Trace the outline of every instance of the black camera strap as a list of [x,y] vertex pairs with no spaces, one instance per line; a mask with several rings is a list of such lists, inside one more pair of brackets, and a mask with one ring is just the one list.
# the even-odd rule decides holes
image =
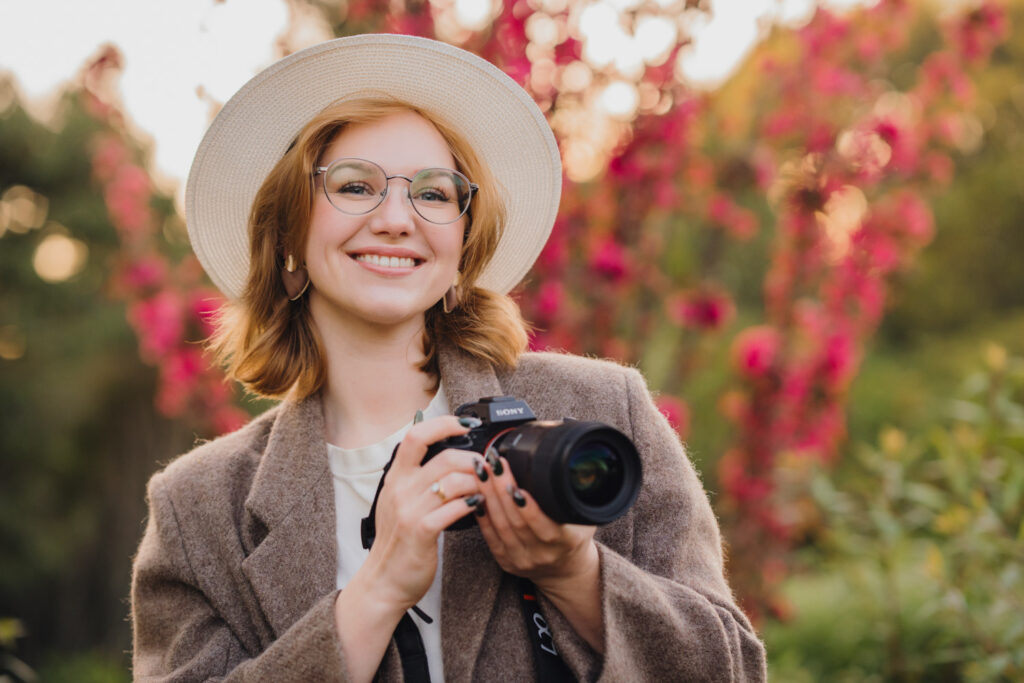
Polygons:
[[429,667],[424,645],[420,632],[409,614],[405,612],[394,631],[394,638],[399,651],[404,681],[408,683],[430,683]]
[[533,652],[537,683],[573,683],[577,680],[557,651],[549,624],[541,613],[537,598],[536,586],[529,580],[519,576],[518,585],[521,606],[526,628]]
[[[533,653],[537,683],[576,683],[576,678],[557,652],[549,625],[539,610],[535,585],[527,579],[519,577],[517,581],[524,620]],[[424,644],[418,628],[410,615],[405,613],[395,629],[394,637],[400,656],[404,680],[410,683],[431,683]],[[389,461],[384,467],[368,516],[362,519],[360,529],[363,548],[370,549],[375,539],[375,516],[377,504],[384,484],[384,480],[393,462],[398,450],[396,446]],[[432,623],[432,619],[416,606],[411,609],[427,623]]]

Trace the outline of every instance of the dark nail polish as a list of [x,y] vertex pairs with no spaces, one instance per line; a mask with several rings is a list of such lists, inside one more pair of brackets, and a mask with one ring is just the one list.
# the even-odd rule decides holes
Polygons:
[[483,496],[480,494],[475,494],[465,499],[465,503],[471,508],[474,508],[480,505],[483,501]]
[[472,429],[480,427],[482,425],[482,421],[479,418],[471,416],[464,416],[459,418],[459,424],[464,427]]
[[417,410],[413,420],[413,424],[418,424],[424,420],[424,416],[422,410]]
[[503,467],[500,458],[495,450],[492,448],[487,450],[486,458],[495,476],[501,476],[503,473]]
[[475,471],[478,478],[482,482],[486,482],[489,476],[482,460],[475,460],[474,465]]
[[475,507],[474,513],[477,517],[481,517],[485,516],[486,512],[486,504],[482,503]]
[[518,488],[513,489],[513,488],[510,484],[508,488],[513,500],[517,506],[521,508],[525,506],[527,501],[521,492]]

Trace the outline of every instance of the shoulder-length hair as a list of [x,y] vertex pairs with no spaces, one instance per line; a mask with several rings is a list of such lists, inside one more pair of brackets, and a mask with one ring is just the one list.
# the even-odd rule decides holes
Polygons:
[[321,390],[328,376],[323,346],[312,320],[308,294],[295,302],[289,300],[280,275],[288,254],[304,255],[314,199],[313,167],[321,163],[321,156],[346,125],[373,122],[401,112],[413,111],[431,122],[446,141],[460,171],[480,186],[472,201],[460,261],[459,305],[449,313],[443,313],[440,301],[425,312],[423,343],[425,358],[420,368],[438,380],[437,348],[440,342],[449,343],[473,356],[500,367],[513,367],[527,344],[527,327],[516,304],[510,297],[474,286],[497,247],[507,217],[495,178],[459,133],[421,110],[403,102],[381,98],[361,98],[335,103],[314,117],[267,176],[254,199],[249,219],[250,243],[250,271],[242,297],[222,305],[209,346],[228,373],[250,391],[263,397],[280,398],[292,391],[298,400]]

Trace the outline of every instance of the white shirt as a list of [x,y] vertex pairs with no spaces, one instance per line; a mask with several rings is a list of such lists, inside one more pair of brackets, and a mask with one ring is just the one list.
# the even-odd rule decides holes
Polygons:
[[[390,459],[394,449],[412,425],[412,421],[380,442],[356,449],[343,449],[327,443],[329,464],[333,479],[336,511],[337,554],[337,588],[343,589],[367,558],[369,552],[362,547],[360,529],[361,520],[368,515],[385,465]],[[419,608],[433,619],[433,624],[427,624],[410,611],[423,639],[431,681],[438,682],[444,681],[440,629],[441,603],[442,535],[438,538],[438,567],[432,584],[418,604]],[[439,387],[437,393],[423,413],[425,419],[449,414],[443,387]]]

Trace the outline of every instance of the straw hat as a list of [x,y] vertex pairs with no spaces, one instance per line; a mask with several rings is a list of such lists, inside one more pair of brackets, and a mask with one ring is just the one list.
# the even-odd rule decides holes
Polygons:
[[186,187],[186,218],[193,249],[216,286],[232,300],[243,294],[249,271],[248,214],[259,186],[306,123],[329,105],[344,99],[385,94],[415,106],[460,132],[497,179],[506,206],[508,221],[499,246],[476,285],[505,294],[526,275],[548,238],[557,212],[561,190],[561,165],[557,145],[548,123],[530,96],[506,74],[476,55],[441,42],[405,35],[372,34],[330,40],[290,55],[257,74],[226,103],[203,138],[193,162]]

